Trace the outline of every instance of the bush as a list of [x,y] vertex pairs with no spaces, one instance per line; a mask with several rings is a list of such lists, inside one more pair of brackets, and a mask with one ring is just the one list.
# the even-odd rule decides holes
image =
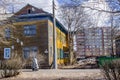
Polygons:
[[0,67],[2,71],[1,72],[1,77],[6,77],[4,78],[9,77],[15,76],[19,74],[20,74],[20,70],[23,66],[23,65],[22,61],[20,57],[15,57],[9,60],[4,60],[1,62],[1,66]]
[[109,61],[104,62],[103,66],[102,64],[101,67],[103,75],[104,76],[106,80],[120,80],[120,61],[118,60],[113,60],[115,61],[107,62]]

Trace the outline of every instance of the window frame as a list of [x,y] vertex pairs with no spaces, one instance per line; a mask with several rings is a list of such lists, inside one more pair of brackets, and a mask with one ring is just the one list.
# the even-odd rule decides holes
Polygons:
[[37,33],[37,26],[35,25],[25,25],[24,24],[23,31],[24,36],[35,36]]
[[[26,59],[30,58],[31,57],[37,57],[38,51],[38,47],[36,46],[25,46],[27,47],[23,47],[23,51],[22,55],[23,53],[23,58]],[[34,54],[33,55],[33,53],[34,53]]]

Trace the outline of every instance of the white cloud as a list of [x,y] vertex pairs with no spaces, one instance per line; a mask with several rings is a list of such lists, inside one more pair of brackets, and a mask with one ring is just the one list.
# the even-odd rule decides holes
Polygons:
[[[106,26],[105,22],[109,20],[109,15],[111,14],[104,12],[100,12],[96,10],[91,10],[87,8],[86,11],[90,11],[87,13],[90,14],[92,19],[94,19],[92,21],[94,22],[96,27],[99,26],[99,27]],[[89,0],[89,1],[84,3],[84,6],[90,7],[94,9],[103,10],[109,10],[109,6],[108,5],[105,1],[106,0],[98,0],[94,1],[96,0],[92,1],[94,0]]]

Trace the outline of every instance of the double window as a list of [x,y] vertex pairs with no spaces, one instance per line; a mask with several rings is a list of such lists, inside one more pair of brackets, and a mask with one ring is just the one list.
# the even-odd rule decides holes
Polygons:
[[38,48],[36,47],[24,47],[23,50],[23,56],[26,60],[27,59],[30,57],[36,57],[37,56]]
[[27,36],[35,36],[37,32],[36,29],[36,25],[28,25],[24,26],[24,35]]

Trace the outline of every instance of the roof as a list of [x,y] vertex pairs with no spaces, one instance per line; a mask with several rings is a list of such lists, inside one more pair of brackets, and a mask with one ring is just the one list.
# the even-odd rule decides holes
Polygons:
[[31,10],[31,13],[30,14],[42,13],[48,13],[43,10],[29,4],[28,4],[25,6],[17,12],[14,14],[14,16],[23,15],[29,14],[28,11],[29,10]]
[[[53,15],[49,13],[44,11],[41,9],[39,9],[29,4],[27,5],[20,10],[16,13],[14,13],[16,14],[11,17],[12,18],[16,19],[15,20],[15,22],[23,22],[28,21],[41,20],[46,19],[51,21],[52,23],[53,21]],[[67,31],[63,25],[56,19],[56,26],[62,31],[67,34]],[[30,13],[27,12],[28,9],[34,9],[32,8],[36,9]]]

